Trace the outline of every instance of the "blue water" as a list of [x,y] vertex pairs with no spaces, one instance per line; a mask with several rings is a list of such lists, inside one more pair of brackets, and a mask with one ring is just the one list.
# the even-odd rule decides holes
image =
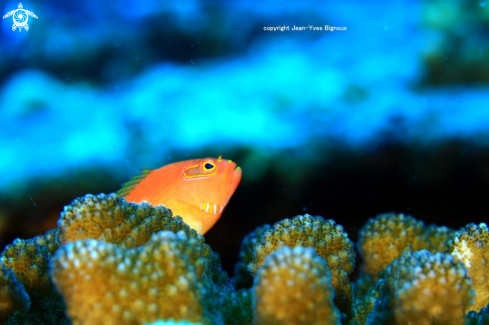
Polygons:
[[[367,3],[358,1],[325,3],[319,7],[315,1],[267,1],[259,5],[251,5],[244,1],[222,1],[210,3],[199,1],[157,3],[152,1],[105,3],[96,6],[91,2],[53,1],[32,1],[23,3],[25,9],[33,11],[39,18],[29,18],[30,31],[11,32],[12,18],[2,20],[0,51],[0,169],[2,176],[0,192],[14,185],[20,187],[26,178],[41,175],[52,176],[80,166],[100,164],[132,169],[143,166],[160,166],[163,157],[176,150],[192,153],[196,148],[211,147],[229,154],[240,148],[267,153],[340,139],[346,143],[359,148],[381,137],[384,130],[398,130],[397,140],[427,142],[450,137],[469,137],[487,139],[489,127],[489,91],[485,82],[448,82],[443,86],[424,83],[427,53],[443,53],[442,41],[454,32],[450,25],[459,3],[435,6],[412,1]],[[464,34],[462,23],[462,37],[469,39],[466,59],[477,63],[481,56],[488,58],[487,45],[481,42],[477,49],[477,35]],[[264,26],[346,26],[346,31],[302,31],[266,32]],[[480,4],[480,28],[487,28],[488,7]],[[17,2],[9,1],[0,7],[4,13],[17,8]],[[450,65],[461,58],[448,57],[446,65]]]

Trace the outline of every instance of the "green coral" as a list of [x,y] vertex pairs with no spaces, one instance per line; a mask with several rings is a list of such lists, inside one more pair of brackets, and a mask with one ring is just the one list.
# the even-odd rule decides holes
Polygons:
[[471,281],[463,264],[455,261],[451,255],[442,253],[433,254],[425,250],[414,252],[404,252],[400,258],[393,261],[389,267],[384,271],[381,279],[377,282],[376,289],[380,292],[380,296],[375,302],[374,309],[368,316],[366,322],[378,324],[418,324],[422,325],[435,324],[464,324],[467,310],[472,301],[473,295]]
[[16,279],[12,271],[6,267],[3,263],[0,263],[0,322],[5,322],[16,310],[23,311],[28,310],[30,303],[29,298],[27,294],[24,289],[23,285]]
[[278,248],[285,246],[294,247],[298,246],[311,247],[328,263],[332,273],[332,283],[336,293],[335,298],[335,304],[344,313],[349,314],[351,308],[353,296],[351,283],[348,276],[353,272],[355,259],[355,255],[353,244],[349,239],[342,226],[337,224],[332,220],[326,220],[319,216],[305,215],[301,216],[297,216],[291,219],[286,219],[276,223],[273,227],[262,236],[260,241],[255,247],[253,255],[253,260],[249,265],[249,270],[255,274],[263,264],[266,257]]
[[380,297],[380,287],[372,287],[366,294],[356,298],[352,310],[352,316],[347,324],[352,325],[365,325],[367,321],[367,318],[374,308],[376,302]]
[[244,325],[254,325],[252,317],[252,302],[253,294],[251,289],[235,291],[228,281],[227,285],[207,285],[204,298],[206,313],[213,316],[209,316],[207,324]]
[[64,312],[65,308],[62,298],[55,288],[49,275],[49,267],[48,262],[53,252],[58,246],[56,239],[57,230],[50,230],[44,235],[26,240],[17,239],[11,244],[6,247],[2,253],[0,259],[7,269],[11,270],[16,280],[22,284],[31,302],[31,307],[27,309],[18,308],[6,324],[68,324],[69,321]]
[[215,283],[228,283],[227,274],[222,272],[220,259],[218,255],[212,251],[208,245],[204,244],[204,237],[192,229],[178,216],[173,217],[172,211],[162,206],[154,207],[145,202],[138,204],[128,202],[112,193],[108,195],[104,194],[94,195],[88,194],[72,201],[63,211],[58,222],[59,233],[58,238],[60,244],[86,239],[95,239],[114,244],[124,248],[131,248],[138,247],[148,242],[154,233],[165,230],[171,231],[175,233],[182,231],[190,238],[194,238],[203,248],[210,261],[209,265],[212,270],[212,278]]
[[33,238],[33,240],[37,245],[46,247],[50,255],[51,255],[58,249],[59,245],[58,238],[59,231],[57,228],[49,230],[43,235],[37,236]]
[[162,206],[154,207],[144,202],[140,204],[130,203],[114,194],[101,194],[96,196],[88,194],[83,197],[73,200],[70,205],[65,207],[58,222],[59,234],[59,243],[63,244],[77,240],[86,239],[98,239],[128,248],[137,247],[147,242],[153,233],[163,230],[178,231],[183,225],[183,221],[172,225],[172,211]]
[[466,325],[478,325],[489,324],[489,306],[485,306],[487,307],[481,309],[479,312],[471,311],[466,315]]
[[448,239],[446,243],[448,247],[447,252],[455,257],[456,260],[463,262],[468,271],[468,275],[472,278],[473,284],[476,294],[474,302],[470,310],[478,311],[489,304],[489,266],[487,261],[489,261],[489,231],[486,224],[482,223],[478,225],[471,223],[456,232],[452,238]]
[[5,247],[0,258],[0,260],[7,268],[12,270],[19,281],[23,284],[27,291],[34,289],[42,289],[49,286],[50,280],[48,269],[48,261],[51,255],[47,247],[43,245],[38,245],[34,239],[25,240],[19,239],[15,239],[13,243]]
[[447,227],[442,226],[430,225],[424,229],[424,231],[418,241],[418,249],[425,249],[433,253],[440,252],[445,252],[447,249],[446,240],[451,237],[455,234],[454,230]]
[[161,320],[154,322],[150,323],[146,323],[143,325],[204,325],[201,323],[196,323],[185,321],[164,320],[163,320]]
[[[145,203],[139,204],[129,203],[113,194],[101,194],[97,196],[89,195],[76,199],[64,209],[58,222],[58,228],[49,231],[44,235],[26,241],[18,239],[3,252],[2,257],[18,279],[28,288],[34,288],[28,292],[34,306],[43,308],[31,309],[27,313],[19,309],[8,321],[12,324],[48,324],[69,322],[64,313],[66,307],[61,296],[54,288],[49,271],[48,262],[53,252],[58,249],[57,255],[71,247],[77,247],[86,253],[88,248],[81,248],[90,243],[91,256],[83,255],[84,259],[79,256],[73,260],[86,277],[99,256],[95,247],[110,247],[119,254],[110,258],[112,262],[129,253],[121,253],[125,249],[142,249],[155,244],[149,242],[151,236],[166,230],[186,237],[202,254],[203,262],[185,259],[185,255],[181,251],[167,252],[175,257],[174,263],[199,269],[198,263],[205,265],[205,276],[197,279],[195,286],[200,286],[193,295],[199,295],[202,307],[199,314],[206,323],[215,324],[251,324],[251,293],[246,291],[236,292],[231,285],[226,272],[222,271],[219,255],[212,251],[210,247],[204,243],[204,238],[184,223],[181,217],[172,217],[172,212],[164,207],[153,207]],[[80,299],[89,305],[99,298],[95,293],[85,300],[68,289],[76,286],[62,286],[63,273],[54,273],[53,279],[59,283],[64,299],[70,303],[74,300]],[[174,310],[187,309],[191,304],[175,301],[171,306]],[[52,316],[39,316],[37,310],[50,310]],[[93,293],[100,292],[104,285],[93,286]],[[185,294],[187,288],[177,288],[176,294]],[[77,277],[82,282],[88,283],[88,279]],[[75,322],[84,315],[72,317]],[[161,267],[166,273],[171,267]],[[75,270],[67,276],[74,278]],[[134,263],[140,263],[141,259],[135,258]],[[70,251],[72,259],[76,249]],[[109,310],[98,315],[110,314]],[[134,302],[128,296],[127,303]],[[160,297],[169,297],[163,293]],[[153,247],[154,252],[160,249]],[[58,256],[52,259],[57,262]],[[131,309],[125,309],[127,314]],[[72,310],[68,304],[68,311]]]
[[[54,287],[50,277],[48,261],[52,254],[60,244],[92,237],[107,242],[111,242],[121,247],[132,247],[146,243],[154,232],[161,230],[169,230],[174,232],[183,231],[189,238],[193,238],[201,247],[208,261],[209,269],[209,276],[217,287],[228,282],[227,274],[221,269],[219,256],[211,250],[209,246],[204,243],[203,237],[187,226],[180,217],[172,217],[171,211],[163,207],[153,207],[144,203],[139,205],[127,202],[113,194],[106,195],[102,194],[95,196],[90,194],[74,200],[70,205],[65,207],[58,222],[58,228],[48,231],[45,235],[26,240],[16,239],[14,243],[6,247],[1,257],[7,268],[13,271],[16,278],[25,286],[34,306],[43,308],[30,308],[27,313],[20,310],[10,320],[14,323],[52,323],[52,318],[38,317],[39,312],[50,310],[55,319],[67,319],[64,315],[65,306],[61,297]],[[48,308],[45,304],[51,304]]]
[[[144,322],[190,321],[208,325],[296,324],[339,323],[354,325],[367,324],[464,324],[483,324],[487,319],[487,301],[489,296],[486,285],[486,265],[489,234],[485,224],[470,224],[457,232],[445,227],[428,226],[411,217],[398,214],[384,214],[372,219],[361,229],[358,249],[365,262],[355,283],[355,298],[349,276],[353,273],[355,256],[353,246],[342,226],[318,216],[298,216],[256,229],[243,240],[241,253],[232,279],[222,270],[220,258],[205,242],[204,238],[186,225],[180,217],[173,217],[169,208],[130,203],[112,194],[88,195],[74,200],[61,214],[58,227],[32,239],[17,239],[2,252],[0,275],[0,317],[9,324],[81,324],[117,323],[140,324]],[[476,304],[470,308],[473,296],[472,282],[476,293]],[[480,311],[465,313],[471,308]],[[55,289],[53,279],[62,295]]]
[[359,253],[363,260],[362,272],[371,276],[375,281],[378,277],[377,273],[383,270],[395,259],[399,258],[404,251],[417,251],[425,249],[433,253],[438,252],[444,252],[446,249],[445,240],[452,236],[454,231],[446,227],[439,227],[435,225],[425,227],[424,223],[404,214],[386,213],[368,220],[359,232],[359,238],[357,246]]
[[239,255],[239,259],[235,266],[234,271],[233,277],[231,280],[233,285],[236,289],[247,288],[251,288],[253,284],[253,278],[248,269],[248,265],[252,262],[253,258],[253,253],[255,245],[260,241],[262,236],[268,231],[270,230],[271,226],[267,224],[259,227],[249,234],[245,236],[241,244],[241,247]]
[[164,231],[154,235],[148,243],[136,249],[127,249],[108,243],[91,239],[78,241],[61,246],[52,259],[52,275],[58,289],[65,298],[67,305],[67,312],[74,324],[97,324],[101,323],[112,324],[133,324],[169,318],[199,322],[204,321],[203,295],[204,289],[203,278],[207,267],[204,249],[197,240],[187,237],[184,232],[175,233]]
[[255,316],[256,324],[265,325],[279,324],[292,325],[339,324],[339,313],[333,303],[334,291],[331,284],[331,273],[328,264],[311,248],[297,246],[292,249],[287,245],[276,250],[266,257],[264,264],[258,271],[255,280],[254,290],[255,296]]
[[375,283],[372,276],[371,275],[366,273],[361,270],[359,270],[355,282],[353,282],[353,287],[355,296],[357,296],[357,297],[366,295],[369,291],[375,284]]
[[52,276],[59,290],[65,298],[68,308],[67,313],[75,324],[120,324],[137,324],[171,318],[179,321],[183,320],[208,324],[244,324],[251,323],[251,296],[246,291],[235,293],[232,287],[221,282],[214,283],[216,267],[206,245],[202,245],[196,238],[189,238],[182,230],[175,234],[169,230],[155,233],[149,242],[137,248],[122,248],[116,245],[95,240],[81,240],[61,246],[52,259]]
[[416,245],[417,238],[421,237],[424,231],[424,226],[422,222],[418,221],[411,217],[400,214],[387,213],[379,215],[375,218],[369,219],[365,225],[361,228],[359,233],[358,248],[359,253],[363,260],[362,271],[372,276],[376,281],[378,272],[384,269],[395,259],[400,257],[403,252],[407,250],[411,251]]

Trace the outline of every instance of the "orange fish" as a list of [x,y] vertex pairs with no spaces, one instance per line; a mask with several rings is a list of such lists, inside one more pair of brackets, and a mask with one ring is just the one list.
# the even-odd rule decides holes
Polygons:
[[155,170],[142,170],[144,174],[136,176],[130,181],[124,184],[122,188],[117,192],[118,196],[125,198],[129,202],[140,203],[144,200],[154,206],[163,205],[171,209],[174,215],[180,215],[187,224],[201,234],[205,234],[217,221],[220,217],[224,208],[235,191],[241,179],[242,173],[241,168],[230,160],[223,160],[220,155],[218,159],[208,158],[183,161],[170,164]]

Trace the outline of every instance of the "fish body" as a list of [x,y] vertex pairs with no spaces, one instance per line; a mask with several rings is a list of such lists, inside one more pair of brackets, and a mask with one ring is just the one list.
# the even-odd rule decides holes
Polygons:
[[235,191],[241,179],[242,172],[240,167],[230,160],[220,158],[208,158],[183,161],[170,164],[155,170],[142,170],[143,174],[135,177],[124,185],[116,194],[130,202],[139,203],[145,201],[154,206],[163,205],[171,209],[174,215],[179,215],[192,228],[201,234],[206,233],[217,221],[220,217],[224,208]]

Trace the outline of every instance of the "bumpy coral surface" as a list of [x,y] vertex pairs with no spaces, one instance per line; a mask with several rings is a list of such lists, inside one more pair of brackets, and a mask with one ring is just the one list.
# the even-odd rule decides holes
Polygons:
[[203,320],[202,283],[206,262],[202,246],[193,238],[188,238],[182,231],[176,235],[171,232],[165,231],[154,235],[147,244],[135,249],[125,249],[112,244],[94,240],[84,240],[62,246],[52,258],[52,274],[58,289],[64,296],[68,307],[67,311],[74,324],[139,324],[168,318],[198,322]]
[[402,214],[396,214],[389,213],[382,214],[368,221],[360,230],[358,246],[360,255],[363,259],[364,263],[362,269],[365,273],[370,274],[375,280],[377,277],[377,273],[387,267],[394,259],[399,258],[404,251],[409,250],[413,250],[413,246],[418,238],[423,234],[424,228],[423,223],[409,216],[405,216]]
[[478,312],[473,311],[469,311],[466,318],[466,325],[478,325],[489,324],[489,306],[483,308]]
[[68,324],[69,321],[65,315],[64,311],[66,307],[63,302],[62,298],[55,289],[49,274],[49,267],[48,262],[53,252],[58,248],[57,237],[57,229],[46,231],[46,234],[25,240],[17,239],[10,245],[5,248],[0,258],[8,270],[12,272],[15,278],[23,287],[27,296],[31,303],[29,309],[21,308],[17,308],[16,311],[6,324]]
[[[102,194],[95,196],[89,195],[76,199],[64,210],[58,223],[59,228],[48,231],[45,235],[24,241],[19,239],[7,247],[2,254],[2,258],[20,282],[24,284],[34,306],[26,313],[17,313],[9,319],[9,324],[28,323],[33,322],[37,324],[70,323],[64,314],[65,307],[62,298],[54,288],[49,271],[48,260],[60,244],[68,245],[93,236],[99,245],[113,245],[116,250],[144,245],[156,231],[168,230],[174,233],[181,231],[198,246],[205,259],[206,271],[206,281],[197,280],[201,285],[206,282],[206,288],[199,291],[205,303],[205,310],[201,313],[201,317],[215,318],[215,324],[247,324],[251,322],[251,295],[247,292],[233,292],[227,274],[222,271],[220,259],[204,242],[204,238],[186,225],[180,217],[172,217],[171,211],[163,207],[153,207],[147,204],[132,204],[111,194]],[[64,297],[66,301],[84,299],[69,291]],[[173,309],[188,308],[186,302],[177,303]],[[81,270],[94,263],[87,259],[85,264],[77,264]],[[196,268],[193,260],[181,262]],[[187,288],[182,287],[175,295],[185,293]],[[125,303],[132,303],[132,297],[128,295]]]
[[28,295],[26,293],[22,284],[18,282],[13,273],[10,269],[6,268],[1,262],[0,265],[0,322],[4,322],[17,310],[26,310],[29,306],[30,303]]
[[353,243],[348,239],[348,235],[343,231],[343,227],[337,224],[332,220],[326,220],[319,216],[306,215],[302,216],[297,216],[292,219],[286,219],[276,223],[272,228],[263,235],[260,242],[255,247],[253,255],[253,260],[249,265],[249,270],[254,273],[262,266],[266,257],[271,253],[277,249],[284,246],[294,247],[299,246],[314,248],[319,255],[328,263],[332,273],[332,283],[336,293],[335,302],[342,312],[349,313],[352,301],[352,286],[349,280],[348,276],[353,272],[355,259],[355,253],[353,247]]
[[468,275],[472,278],[474,288],[476,292],[475,300],[473,304],[470,308],[471,310],[478,311],[489,303],[489,266],[487,261],[489,261],[489,232],[486,224],[482,223],[478,225],[472,223],[458,230],[453,237],[447,241],[448,253],[454,256],[456,260],[463,262],[468,271]]
[[[356,283],[358,297],[354,298],[349,275],[353,272],[355,255],[352,243],[343,229],[332,220],[306,215],[280,221],[272,227],[265,225],[245,238],[232,282],[222,270],[219,256],[204,242],[204,238],[186,225],[180,217],[173,217],[171,211],[163,207],[129,203],[112,194],[89,195],[76,199],[62,212],[58,227],[32,239],[17,239],[2,252],[0,275],[0,318],[8,324],[137,324],[175,321],[214,325],[293,324],[340,323],[353,325],[366,324],[464,324],[484,324],[488,318],[486,305],[489,295],[486,264],[489,233],[485,224],[470,224],[456,233],[446,227],[426,226],[413,218],[394,214],[383,214],[369,221],[360,232],[360,251],[366,263]],[[472,312],[467,314],[474,295],[472,281],[477,295]]]
[[50,279],[48,269],[48,261],[51,255],[50,251],[46,246],[37,244],[35,239],[30,239],[26,240],[16,239],[13,243],[7,246],[2,253],[0,260],[6,267],[14,272],[15,276],[24,286],[27,291],[38,288],[44,288],[49,285]]
[[271,226],[267,224],[256,229],[251,233],[245,236],[242,242],[240,251],[239,260],[235,266],[232,281],[233,285],[236,289],[245,288],[250,288],[253,284],[253,278],[248,270],[248,265],[252,262],[253,258],[253,251],[256,244],[260,241],[262,236],[269,230],[270,230]]
[[171,230],[175,231],[183,230],[190,236],[197,239],[203,245],[203,238],[188,228],[179,217],[173,218],[171,211],[163,207],[153,207],[148,204],[137,204],[129,203],[113,194],[106,195],[102,194],[96,196],[88,194],[83,197],[76,199],[69,205],[65,207],[58,222],[58,229],[50,230],[44,235],[27,240],[16,239],[13,243],[5,248],[0,259],[6,267],[12,270],[17,278],[25,287],[28,292],[32,289],[46,290],[51,284],[48,268],[48,260],[60,244],[82,239],[94,238],[117,244],[122,247],[131,247],[138,246],[148,241],[152,234],[160,230]]
[[348,323],[350,325],[362,325],[366,324],[367,318],[374,308],[376,302],[380,297],[380,291],[378,287],[372,287],[368,293],[359,297],[356,297],[352,310],[352,315]]
[[425,250],[415,252],[406,252],[398,259],[394,260],[390,266],[386,269],[383,277],[377,284],[377,288],[381,293],[381,297],[375,303],[374,312],[368,316],[367,322],[379,323],[414,324],[426,325],[433,324],[445,324],[462,325],[465,321],[465,315],[473,297],[473,292],[470,279],[462,263],[456,262],[451,255],[442,253],[433,254]]
[[152,234],[161,230],[165,230],[165,226],[171,221],[172,215],[172,211],[162,206],[154,207],[147,203],[136,204],[127,202],[123,199],[113,194],[106,195],[102,194],[96,196],[88,194],[83,197],[73,200],[70,205],[66,206],[63,211],[58,222],[59,234],[59,243],[62,244],[82,239],[97,239],[116,244],[122,247],[137,247],[146,242],[150,239]]
[[446,240],[451,237],[455,234],[454,230],[447,227],[441,226],[431,225],[426,227],[421,237],[417,240],[417,244],[415,248],[420,249],[426,249],[432,253],[441,252],[445,252],[447,249]]
[[147,323],[143,325],[204,325],[201,323],[196,323],[185,321],[164,320],[163,320],[161,320],[151,323]]
[[334,292],[331,283],[331,273],[327,264],[312,248],[305,248],[297,246],[292,249],[286,246],[278,249],[267,257],[263,266],[258,271],[255,281],[255,315],[256,323],[262,325],[282,324],[289,325],[339,324],[339,314],[333,303]]

